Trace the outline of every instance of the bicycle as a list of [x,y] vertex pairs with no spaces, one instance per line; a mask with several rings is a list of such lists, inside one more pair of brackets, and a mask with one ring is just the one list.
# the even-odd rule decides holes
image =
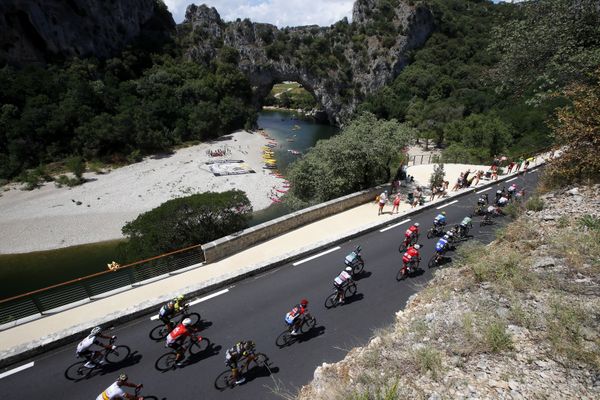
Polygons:
[[[247,355],[240,358],[237,363],[239,367],[237,371],[238,377],[244,377],[249,378],[249,374],[252,372],[253,374],[258,373],[260,369],[267,369],[270,374],[269,359],[264,353],[255,353],[254,351],[250,351]],[[221,373],[216,379],[214,384],[216,389],[222,391],[228,388],[233,388],[236,384],[233,374],[233,369],[229,368]]]
[[426,235],[428,239],[431,239],[435,237],[443,236],[444,232],[444,226],[446,225],[435,225],[429,229]]
[[[186,318],[190,318],[192,321],[192,325],[195,326],[200,320],[200,314],[195,312],[189,313],[189,304],[185,304],[181,309],[179,313],[174,316],[174,318],[179,318],[178,322],[172,325],[174,327]],[[162,323],[156,326],[150,331],[149,336],[153,341],[159,341],[165,338],[170,332],[170,331],[167,325]]]
[[[197,355],[207,350],[210,345],[210,341],[208,338],[197,335],[192,335],[187,345],[183,345],[179,350],[182,354],[188,353],[192,356]],[[162,372],[177,368],[176,366],[178,350],[173,349],[159,357],[155,364],[156,369]]]
[[400,245],[398,249],[399,253],[404,253],[408,248],[412,246],[418,242],[419,236],[418,234],[414,234],[409,237],[406,237]]
[[[360,252],[360,246],[355,251],[345,258],[345,266],[349,266],[353,269],[352,273],[352,277],[358,275],[364,270],[364,264],[365,266],[364,260]],[[355,255],[355,258],[350,256]]]
[[480,222],[480,226],[491,225],[492,225],[495,223],[490,214],[486,213],[484,216],[484,217]]
[[[348,284],[344,287],[343,291],[336,289],[336,291],[329,295],[326,299],[324,306],[328,309],[335,307],[343,303],[343,299],[346,299],[353,296],[357,292],[357,285],[353,282]],[[343,292],[343,297],[341,296]]]
[[[103,369],[104,365],[97,361],[92,368],[84,366],[89,360],[82,361],[79,361],[68,367],[64,374],[67,379],[77,381],[88,377],[95,371]],[[105,360],[107,364],[114,365],[120,364],[128,358],[132,350],[128,346],[122,345],[117,346],[114,346],[109,349],[105,349],[101,350],[102,356],[97,358],[99,360]],[[111,338],[109,341],[109,345],[113,345],[116,340]]]
[[399,271],[396,276],[396,281],[401,281],[405,279],[409,276],[414,274],[415,272],[419,270],[420,258],[419,256],[419,258],[415,260],[415,259],[411,260],[406,266],[403,265]]
[[439,266],[440,264],[444,259],[444,255],[436,251],[434,255],[431,258],[428,263],[428,268],[433,268]]
[[158,400],[158,397],[156,396],[140,396],[141,390],[143,387],[143,385],[139,385],[141,386],[135,388],[134,395],[136,399],[141,400]]
[[[299,335],[290,335],[293,329],[293,325],[286,325],[286,329],[280,334],[276,340],[276,345],[281,348],[292,344],[296,339]],[[308,313],[303,315],[299,330],[301,334],[307,333],[311,330],[316,326],[316,319]]]

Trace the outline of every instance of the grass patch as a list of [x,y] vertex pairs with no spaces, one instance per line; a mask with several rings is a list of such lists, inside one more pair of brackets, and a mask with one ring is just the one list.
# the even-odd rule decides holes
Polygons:
[[522,214],[524,210],[522,204],[516,202],[512,202],[503,208],[504,213],[514,219],[518,217]]
[[532,197],[528,199],[525,206],[527,210],[538,212],[544,209],[544,201],[538,196],[532,196]]
[[487,325],[484,332],[484,341],[488,350],[493,353],[498,353],[509,350],[513,349],[512,340],[510,334],[506,330],[506,326],[503,322],[496,320]]
[[596,232],[600,232],[600,218],[590,215],[585,215],[580,218],[578,222],[581,227],[587,228]]
[[397,381],[385,387],[381,388],[377,388],[376,390],[352,395],[349,399],[358,400],[396,400],[404,398],[399,392],[399,385]]
[[440,352],[433,348],[429,347],[424,347],[419,349],[414,352],[414,356],[415,362],[418,366],[423,374],[430,372],[432,379],[437,380],[442,370],[442,356]]

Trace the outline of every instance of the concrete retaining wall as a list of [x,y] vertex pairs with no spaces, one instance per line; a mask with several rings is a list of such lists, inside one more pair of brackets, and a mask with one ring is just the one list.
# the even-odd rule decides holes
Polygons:
[[338,198],[284,216],[247,229],[202,245],[206,262],[211,263],[235,254],[259,243],[288,232],[299,227],[374,200],[377,195],[389,185],[384,185]]

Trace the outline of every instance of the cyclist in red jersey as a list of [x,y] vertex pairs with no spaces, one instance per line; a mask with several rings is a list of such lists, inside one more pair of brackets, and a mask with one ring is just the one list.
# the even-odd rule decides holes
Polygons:
[[298,331],[302,322],[302,317],[307,311],[308,302],[306,299],[302,299],[300,303],[293,307],[291,311],[286,314],[285,320],[288,325],[292,327],[291,335],[298,335],[299,333]]
[[416,242],[417,240],[418,242],[419,234],[419,223],[417,222],[407,229],[405,233],[405,243],[408,247],[409,242],[410,244],[413,237],[414,237]]
[[420,249],[420,245],[419,244],[415,244],[415,245],[407,249],[402,258],[403,264],[403,268],[408,270],[409,273],[412,272],[409,268],[409,264],[413,261],[419,260],[420,258],[420,254],[418,250]]
[[184,353],[185,349],[183,345],[187,337],[189,337],[198,330],[192,326],[192,320],[189,318],[185,318],[182,322],[175,327],[169,334],[166,339],[166,346],[172,348],[177,351],[176,360],[176,366],[182,366],[183,364]]

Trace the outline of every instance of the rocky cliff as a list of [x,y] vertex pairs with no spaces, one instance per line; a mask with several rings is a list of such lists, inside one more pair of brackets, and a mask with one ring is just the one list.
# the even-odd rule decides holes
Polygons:
[[409,60],[409,51],[422,45],[433,29],[433,18],[431,12],[422,6],[406,1],[357,0],[354,5],[352,23],[343,20],[329,27],[310,26],[279,29],[272,25],[252,22],[246,19],[225,23],[213,7],[188,5],[185,21],[178,28],[189,58],[201,63],[206,63],[215,58],[225,46],[236,50],[240,69],[247,75],[253,87],[255,101],[257,105],[269,92],[274,84],[283,81],[297,81],[313,94],[323,107],[332,123],[340,124],[352,114],[361,100],[395,78]]
[[94,56],[100,58],[110,56],[122,48],[145,29],[149,30],[164,31],[174,28],[174,21],[163,4],[154,0],[133,0],[125,2],[112,0],[3,0],[0,4],[0,64],[7,63],[21,65],[32,63],[41,63],[76,56]]
[[543,195],[539,200],[531,201],[521,217],[502,231],[493,244],[463,247],[461,260],[439,271],[425,289],[411,298],[404,310],[397,313],[395,323],[370,341],[366,347],[353,349],[340,363],[324,364],[315,371],[313,382],[302,389],[299,398],[309,400],[358,398],[460,399],[600,399],[600,209],[600,185],[561,190]]

